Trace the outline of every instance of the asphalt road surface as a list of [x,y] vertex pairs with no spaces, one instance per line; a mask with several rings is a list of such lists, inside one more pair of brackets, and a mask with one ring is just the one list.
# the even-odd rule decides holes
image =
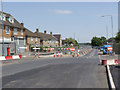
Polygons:
[[3,88],[108,88],[108,86],[106,74],[105,67],[100,65],[100,60],[97,54],[97,50],[92,50],[92,51],[87,54],[87,55],[80,57],[73,57],[47,58],[42,59],[28,60],[25,62],[8,65],[3,66],[3,77],[2,84]]

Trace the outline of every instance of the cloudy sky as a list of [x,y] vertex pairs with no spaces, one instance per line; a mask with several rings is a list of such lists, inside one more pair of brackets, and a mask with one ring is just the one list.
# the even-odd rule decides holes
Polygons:
[[79,40],[79,42],[90,42],[93,36],[106,36],[106,26],[108,27],[109,37],[113,36],[112,35],[111,25],[111,21],[110,17],[105,17],[103,18],[100,16],[105,15],[111,15],[113,16],[114,26],[114,35],[117,33],[118,29],[118,21],[117,23],[118,17],[118,3],[116,2],[15,2],[4,2],[3,5],[3,11],[9,13],[14,17],[20,22],[24,22],[24,23],[26,27],[27,28],[32,31],[35,32],[35,29],[38,28],[42,32],[46,29],[48,33],[52,31],[54,33],[61,33],[63,39],[65,38],[74,37],[75,35],[75,39]]

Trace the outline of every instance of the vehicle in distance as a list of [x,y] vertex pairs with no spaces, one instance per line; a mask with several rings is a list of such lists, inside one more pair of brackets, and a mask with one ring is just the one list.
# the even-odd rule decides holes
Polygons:
[[108,47],[111,47],[111,45],[104,45],[103,48],[103,54],[112,54],[112,50],[111,49],[109,52]]

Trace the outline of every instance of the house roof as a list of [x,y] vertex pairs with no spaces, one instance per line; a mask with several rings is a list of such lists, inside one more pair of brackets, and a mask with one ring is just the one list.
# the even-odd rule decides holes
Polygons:
[[61,34],[53,34],[53,36],[57,38],[59,41],[61,37]]
[[27,29],[25,29],[25,32],[26,36],[31,37],[39,37],[40,39],[40,36],[35,33],[34,33],[31,31]]
[[[23,27],[14,17],[13,20],[14,18],[14,23],[10,23],[8,20],[4,21],[3,22],[4,25],[7,25],[13,27],[24,29],[24,25]],[[13,17],[9,14],[4,12],[2,13],[4,14],[9,17],[9,16]],[[2,20],[0,20],[0,24],[2,24]],[[0,12],[1,14],[2,12],[0,10]]]
[[58,40],[57,38],[52,35],[49,34],[45,34],[40,32],[35,34],[39,35],[41,40],[50,40],[54,41],[55,39],[55,41]]

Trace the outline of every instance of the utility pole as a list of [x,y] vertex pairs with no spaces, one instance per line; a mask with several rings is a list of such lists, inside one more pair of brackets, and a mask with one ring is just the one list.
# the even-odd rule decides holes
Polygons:
[[1,8],[2,14],[1,12],[2,16],[2,56],[4,56],[4,30],[3,17],[3,7],[2,0],[1,1]]
[[102,15],[104,16],[100,16],[103,17],[110,16],[111,18],[111,23],[112,35],[112,47],[113,45],[113,16],[111,15]]

